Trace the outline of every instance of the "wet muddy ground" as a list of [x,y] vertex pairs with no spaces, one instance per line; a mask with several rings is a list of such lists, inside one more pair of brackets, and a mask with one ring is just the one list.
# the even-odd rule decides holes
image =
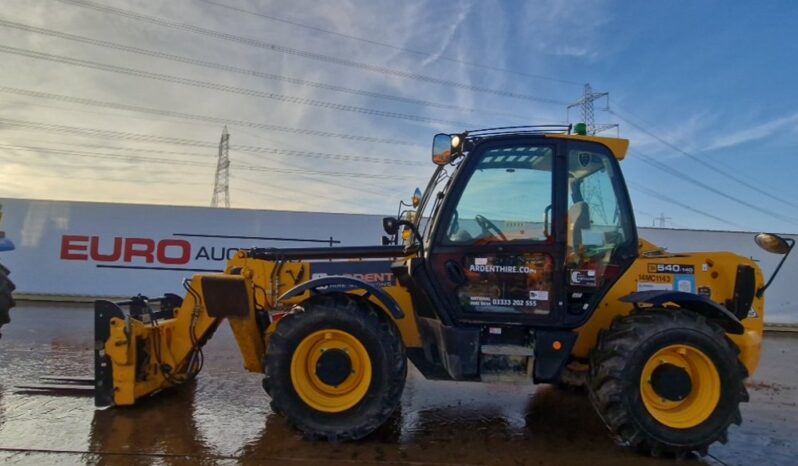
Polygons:
[[[563,392],[550,386],[497,385],[427,381],[411,368],[400,411],[380,431],[360,442],[335,444],[308,441],[285,425],[284,420],[271,412],[258,375],[243,371],[232,336],[225,325],[206,347],[206,365],[199,379],[192,384],[157,396],[132,408],[95,410],[91,397],[21,394],[14,386],[38,382],[41,375],[92,375],[93,313],[86,307],[28,305],[12,310],[12,325],[4,327],[0,347],[0,464],[296,464],[300,465],[397,464],[624,465],[673,464],[672,460],[646,458],[615,445],[583,394]],[[731,428],[728,445],[714,445],[706,458],[689,460],[687,464],[796,464],[798,460],[798,365],[794,359],[798,348],[798,334],[767,334],[761,368],[749,385],[751,402],[743,405],[743,426]]]

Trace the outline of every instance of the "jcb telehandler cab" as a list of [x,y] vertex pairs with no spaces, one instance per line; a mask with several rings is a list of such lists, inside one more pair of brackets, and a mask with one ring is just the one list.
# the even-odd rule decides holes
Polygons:
[[[434,137],[433,158],[438,167],[424,192],[414,195],[413,210],[403,217],[384,219],[386,233],[404,238],[404,245],[294,249],[250,249],[230,260],[224,274],[195,276],[185,282],[185,300],[173,295],[151,300],[140,296],[128,301],[129,313],[109,301],[96,302],[96,401],[99,406],[132,404],[146,395],[193,378],[202,366],[202,347],[224,318],[231,324],[247,370],[264,373],[263,385],[275,409],[311,438],[360,439],[378,428],[398,406],[405,381],[408,359],[430,380],[559,382],[564,371],[585,368],[591,402],[610,430],[625,443],[643,451],[681,456],[693,450],[704,453],[713,441],[725,441],[729,424],[741,422],[739,403],[748,400],[743,380],[757,368],[762,340],[765,287],[761,271],[752,260],[729,253],[669,253],[637,237],[632,208],[619,165],[627,150],[628,140],[573,134],[569,126],[501,128]],[[793,244],[777,236],[762,234],[756,240],[770,251],[787,255]]]

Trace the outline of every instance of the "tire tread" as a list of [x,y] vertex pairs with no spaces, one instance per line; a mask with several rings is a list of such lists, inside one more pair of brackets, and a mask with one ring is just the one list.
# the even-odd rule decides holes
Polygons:
[[[738,424],[742,421],[738,403],[748,401],[748,394],[743,382],[748,374],[738,357],[739,349],[726,335],[722,328],[690,310],[670,310],[654,308],[635,312],[627,316],[617,317],[606,331],[600,333],[599,342],[590,359],[590,379],[588,385],[589,397],[600,417],[620,442],[648,455],[657,456],[667,455],[681,458],[693,451],[705,456],[709,446],[716,441],[724,443],[728,440],[728,426],[733,423]],[[736,397],[735,409],[725,414],[723,428],[719,429],[706,441],[692,445],[674,445],[653,437],[634,422],[624,399],[627,395],[626,386],[637,381],[627,381],[624,370],[632,355],[646,339],[665,329],[684,328],[699,331],[716,340],[722,342],[729,357],[734,357],[738,374],[732,378],[738,386],[730,389]]]
[[[325,439],[332,442],[360,439],[370,434],[382,425],[396,409],[399,404],[405,383],[407,368],[405,349],[397,328],[376,306],[364,299],[343,293],[329,293],[311,298],[302,308],[283,317],[275,332],[270,336],[264,362],[264,389],[272,397],[271,406],[274,412],[285,417],[290,425],[301,431],[308,439]],[[281,364],[290,364],[292,345],[296,343],[292,335],[304,326],[310,313],[323,313],[325,319],[344,318],[357,324],[364,332],[374,332],[388,356],[387,360],[392,367],[387,368],[386,393],[378,394],[378,407],[367,410],[347,425],[334,428],[321,427],[319,423],[298,414],[294,406],[295,400],[289,391],[293,390],[290,381],[278,380],[285,371]],[[357,405],[351,410],[359,410]]]

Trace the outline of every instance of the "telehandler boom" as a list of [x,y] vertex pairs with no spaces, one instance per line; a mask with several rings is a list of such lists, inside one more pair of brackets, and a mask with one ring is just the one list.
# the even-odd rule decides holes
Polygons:
[[[158,391],[193,379],[203,366],[203,347],[224,319],[231,324],[246,370],[265,374],[262,382],[274,409],[309,437],[342,440],[363,438],[384,423],[400,403],[409,359],[427,379],[558,383],[566,373],[585,366],[589,398],[610,430],[625,444],[647,453],[683,456],[693,450],[703,454],[714,441],[726,442],[728,425],[741,422],[739,403],[749,400],[743,381],[756,370],[760,356],[764,311],[764,281],[760,268],[750,259],[726,252],[671,253],[637,237],[632,207],[619,166],[627,151],[628,140],[588,136],[581,125],[500,128],[434,136],[432,160],[438,166],[425,190],[414,193],[411,212],[383,221],[387,236],[382,246],[246,250],[229,261],[223,274],[199,274],[184,282],[185,296],[169,295],[155,299],[138,296],[125,303],[96,302],[96,405],[131,405]],[[755,238],[763,249],[786,256],[795,243],[769,233]],[[332,264],[348,273],[326,274]]]

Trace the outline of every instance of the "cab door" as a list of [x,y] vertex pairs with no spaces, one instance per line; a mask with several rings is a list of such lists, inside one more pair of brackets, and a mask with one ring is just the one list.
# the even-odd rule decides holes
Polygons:
[[540,137],[525,137],[486,142],[473,148],[457,173],[451,190],[447,193],[434,229],[428,259],[436,293],[452,312],[454,321],[519,323],[534,325],[556,325],[560,323],[565,306],[564,281],[566,195],[567,185],[565,159],[561,154],[564,143]]

